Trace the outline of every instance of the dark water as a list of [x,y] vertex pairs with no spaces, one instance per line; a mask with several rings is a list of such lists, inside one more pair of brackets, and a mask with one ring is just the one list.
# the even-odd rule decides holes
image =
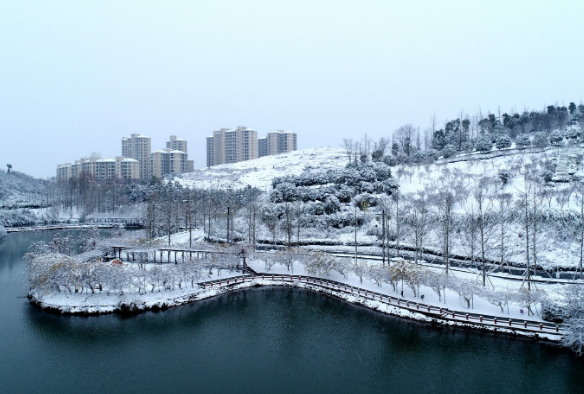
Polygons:
[[52,233],[11,234],[0,243],[0,334],[0,393],[345,393],[584,393],[584,361],[563,350],[529,341],[451,329],[434,329],[428,326],[385,316],[320,295],[300,290],[280,289],[253,289],[158,313],[147,313],[126,318],[115,315],[83,318],[52,315],[31,307],[24,298],[24,262],[20,259],[30,242],[41,239],[51,240]]

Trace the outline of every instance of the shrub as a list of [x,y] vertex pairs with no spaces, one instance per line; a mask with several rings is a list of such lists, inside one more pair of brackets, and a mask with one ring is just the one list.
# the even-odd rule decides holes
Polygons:
[[549,136],[548,139],[551,145],[560,145],[562,142],[564,138],[563,134],[558,130],[554,130]]
[[535,134],[533,138],[533,143],[532,141],[534,147],[541,148],[548,146],[549,144],[547,137],[545,132],[539,132]]
[[516,141],[515,141],[517,150],[518,149],[523,149],[526,147],[530,146],[531,142],[529,136],[525,134],[521,134],[516,137]]
[[492,150],[492,143],[490,139],[484,136],[478,139],[475,143],[475,149],[478,151],[483,152],[487,152]]
[[442,155],[444,158],[448,158],[452,156],[457,152],[451,144],[447,144],[442,151]]
[[497,149],[503,149],[508,148],[511,146],[512,142],[511,138],[507,135],[505,134],[501,134],[497,139],[495,145]]

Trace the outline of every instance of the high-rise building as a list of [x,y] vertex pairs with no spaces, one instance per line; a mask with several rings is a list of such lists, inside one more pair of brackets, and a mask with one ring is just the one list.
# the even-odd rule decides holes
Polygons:
[[[174,135],[170,135],[170,141],[166,142],[166,148],[173,150],[182,151],[188,155],[187,146],[187,141],[183,139],[178,138]],[[186,167],[184,172],[190,172],[194,171],[194,160],[188,160],[188,156],[187,158]]]
[[267,137],[262,137],[264,138],[258,138],[258,157],[263,157],[268,155],[268,148],[267,141]]
[[137,134],[131,134],[131,138],[123,137],[122,140],[122,156],[128,158],[132,158],[139,161],[140,165],[140,179],[147,180],[150,178],[150,164],[151,142],[151,138]]
[[267,142],[266,143],[267,147],[266,151],[267,155],[271,155],[288,152],[292,151],[297,150],[297,134],[290,131],[278,130],[268,133],[266,138]]
[[257,131],[243,126],[238,126],[236,130],[224,128],[213,132],[212,136],[207,137],[207,166],[211,166],[228,163],[233,163],[253,159],[258,157],[258,146]]
[[179,150],[174,150],[167,148],[168,149],[158,150],[151,153],[151,167],[150,171],[152,175],[159,178],[168,174],[179,174],[187,172],[188,166],[188,154]]
[[172,135],[166,144],[167,148],[151,153],[151,138],[138,134],[131,134],[130,138],[122,137],[122,156],[103,160],[98,153],[93,153],[90,157],[82,158],[73,164],[68,163],[57,166],[57,180],[66,180],[84,173],[90,174],[97,180],[109,180],[117,177],[126,180],[149,180],[152,175],[159,177],[169,174],[177,174],[194,171],[194,160],[188,160],[187,141]]
[[210,167],[216,165],[215,161],[214,140],[214,136],[208,136],[206,139],[206,146],[207,156],[206,154],[207,160],[207,167]]
[[102,159],[98,153],[92,153],[91,157],[87,157],[76,160],[74,164],[67,163],[62,165],[57,165],[57,181],[66,181],[72,177],[76,177],[84,173],[92,176],[97,180],[108,180],[116,178],[128,181],[137,181],[140,177],[140,165],[139,161],[131,158],[125,158],[120,156],[113,158]]
[[177,138],[177,136],[176,135],[172,135],[171,134],[170,139],[166,144],[166,149],[179,150],[188,153],[187,148],[187,141],[183,139]]

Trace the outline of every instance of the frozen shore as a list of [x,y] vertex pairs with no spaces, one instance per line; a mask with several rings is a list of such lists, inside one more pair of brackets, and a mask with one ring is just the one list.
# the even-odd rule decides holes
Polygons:
[[458,319],[449,318],[451,311],[437,314],[437,306],[433,313],[425,312],[425,308],[415,310],[414,304],[402,299],[402,306],[391,304],[390,300],[377,300],[371,291],[366,289],[358,289],[358,295],[323,285],[316,280],[311,283],[299,280],[285,280],[277,274],[273,279],[269,276],[260,277],[242,276],[217,278],[213,284],[208,284],[203,288],[180,289],[169,291],[141,294],[110,296],[103,294],[29,294],[30,302],[39,308],[61,314],[78,315],[94,315],[112,313],[119,313],[123,314],[162,310],[202,300],[230,292],[243,290],[253,287],[272,286],[295,287],[328,295],[338,299],[389,315],[444,326],[458,327],[498,333],[502,333],[555,342],[560,341],[562,332],[555,332],[548,328],[546,331],[538,330],[539,321],[529,321],[530,329],[523,329],[521,324],[516,324],[512,327],[505,327],[505,318],[501,316],[498,324],[492,320],[488,323],[486,318],[480,322],[468,320],[468,313],[465,322],[463,313],[458,313]]

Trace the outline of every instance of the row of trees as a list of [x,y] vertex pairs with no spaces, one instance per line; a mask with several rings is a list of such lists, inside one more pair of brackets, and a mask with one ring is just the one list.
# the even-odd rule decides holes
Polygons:
[[458,118],[445,121],[441,128],[435,115],[431,118],[430,126],[423,130],[410,124],[403,125],[393,132],[392,138],[381,138],[376,141],[365,135],[361,140],[345,139],[343,144],[350,162],[355,161],[382,161],[389,165],[432,162],[441,156],[447,158],[459,152],[470,152],[474,151],[487,152],[494,148],[501,149],[509,148],[515,142],[517,148],[522,149],[529,147],[541,148],[560,143],[565,138],[581,140],[584,136],[584,105],[577,105],[573,102],[566,106],[549,105],[542,111],[526,111],[522,113],[484,114],[479,110],[475,115],[461,113]]
[[[260,216],[258,212],[258,197],[261,192],[257,189],[248,187],[240,189],[192,189],[184,187],[178,182],[152,182],[147,185],[134,185],[130,192],[130,200],[142,206],[141,215],[144,219],[147,239],[152,239],[165,236],[169,245],[171,241],[171,235],[182,230],[189,230],[191,234],[193,229],[202,228],[206,238],[223,238],[229,242],[245,239],[249,241],[255,241],[256,233],[256,221]],[[239,232],[235,228],[235,221],[237,217],[247,223],[247,231],[243,231],[242,226],[238,226]],[[193,245],[191,238],[189,244]]]
[[584,252],[584,185],[579,182],[558,185],[546,182],[549,162],[534,155],[531,160],[510,163],[493,176],[478,176],[460,170],[443,172],[440,177],[430,182],[431,187],[412,193],[403,193],[401,208],[395,202],[385,209],[393,215],[393,221],[388,224],[390,240],[399,242],[400,240],[414,246],[416,260],[425,249],[433,249],[441,254],[447,271],[449,266],[449,254],[463,255],[473,265],[478,265],[481,271],[483,284],[486,284],[488,271],[498,262],[501,270],[511,261],[526,268],[526,284],[529,289],[531,273],[537,268],[549,268],[556,265],[548,258],[548,250],[555,249],[571,251],[571,261],[566,261],[566,265],[577,265],[577,271],[582,277],[582,263]]
[[[28,269],[30,292],[38,296],[58,292],[86,294],[127,295],[195,287],[200,281],[209,279],[213,273],[221,274],[222,269],[233,273],[240,265],[238,251],[227,248],[216,248],[208,257],[177,264],[156,265],[146,269],[144,265],[134,264],[119,265],[97,261],[89,262],[81,262],[66,255],[52,252],[38,253],[38,247],[26,256],[29,260]],[[468,308],[473,308],[474,297],[481,296],[500,308],[502,313],[509,312],[509,303],[515,303],[527,309],[530,314],[541,312],[536,307],[545,301],[545,293],[541,291],[515,291],[481,286],[477,280],[463,280],[445,272],[437,272],[408,261],[400,259],[386,265],[347,258],[340,258],[322,253],[310,253],[292,248],[284,252],[250,255],[250,259],[260,259],[265,260],[267,272],[276,264],[282,264],[293,270],[293,265],[302,265],[309,275],[328,276],[334,270],[347,278],[351,275],[374,282],[380,287],[387,283],[396,293],[404,290],[404,286],[410,289],[415,297],[421,297],[420,287],[424,286],[434,291],[438,296],[440,301],[446,302],[446,289],[458,293],[462,305]]]

